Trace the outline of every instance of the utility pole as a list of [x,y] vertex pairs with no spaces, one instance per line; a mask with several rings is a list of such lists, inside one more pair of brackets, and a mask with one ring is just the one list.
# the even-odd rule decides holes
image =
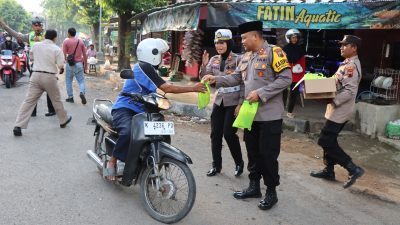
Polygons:
[[102,28],[101,24],[102,14],[102,8],[100,4],[99,20],[99,41],[98,46],[97,59],[102,62],[104,61],[104,55],[102,51]]
[[101,27],[102,12],[102,6],[100,5],[99,21],[99,50],[98,48],[99,53],[102,53],[102,31],[101,33],[102,29]]

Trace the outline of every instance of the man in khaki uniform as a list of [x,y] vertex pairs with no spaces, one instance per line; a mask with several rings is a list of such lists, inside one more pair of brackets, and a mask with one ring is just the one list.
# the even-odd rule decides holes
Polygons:
[[56,74],[57,74],[59,68],[61,74],[63,72],[64,60],[64,56],[62,51],[55,43],[57,36],[57,32],[54,30],[47,30],[45,36],[45,40],[34,45],[31,51],[30,56],[35,62],[32,75],[30,79],[27,95],[18,113],[13,132],[15,136],[22,136],[21,128],[26,129],[33,110],[42,94],[45,90],[47,92],[53,104],[60,123],[60,127],[63,128],[71,121],[72,117],[67,115],[60,98],[60,92],[58,87]]
[[221,86],[234,86],[244,82],[245,90],[244,97],[250,102],[259,102],[259,106],[251,130],[244,130],[244,136],[249,160],[248,165],[250,183],[248,188],[241,191],[234,192],[234,197],[238,199],[253,198],[258,198],[262,196],[260,190],[260,180],[262,177],[267,188],[265,198],[259,203],[258,207],[263,210],[269,209],[278,202],[276,188],[279,184],[279,172],[278,157],[280,153],[280,147],[282,128],[282,116],[284,109],[282,94],[285,89],[291,84],[291,72],[289,64],[285,54],[281,48],[270,45],[263,39],[262,32],[262,21],[254,21],[239,25],[239,31],[241,35],[243,45],[246,51],[239,65],[233,74],[228,76],[218,76],[206,75],[203,79]]
[[347,169],[349,173],[349,178],[342,187],[347,188],[354,184],[358,178],[364,174],[364,170],[360,167],[355,165],[352,161],[351,157],[345,153],[343,149],[339,145],[337,139],[338,135],[346,123],[351,117],[353,113],[359,83],[361,79],[361,67],[357,52],[361,44],[361,40],[359,37],[351,35],[345,35],[343,40],[339,42],[341,45],[341,56],[345,58],[345,60],[340,66],[335,74],[336,83],[337,89],[336,96],[327,106],[325,117],[327,120],[324,127],[321,131],[320,137],[317,143],[324,149],[324,163],[326,167],[320,171],[314,171],[310,174],[312,177],[321,178],[329,180],[335,180],[334,165],[338,164]]

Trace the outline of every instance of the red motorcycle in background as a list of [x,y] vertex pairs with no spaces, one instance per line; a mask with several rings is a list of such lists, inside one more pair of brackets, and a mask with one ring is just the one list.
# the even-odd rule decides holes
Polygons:
[[21,70],[20,74],[22,77],[24,73],[28,70],[29,70],[28,64],[29,66],[28,58],[27,54],[24,48],[19,48],[17,53],[20,60],[20,66]]
[[18,76],[16,72],[17,71],[16,66],[16,57],[11,50],[2,50],[0,56],[0,75],[2,80],[5,84],[7,89],[8,88],[9,88],[17,82]]

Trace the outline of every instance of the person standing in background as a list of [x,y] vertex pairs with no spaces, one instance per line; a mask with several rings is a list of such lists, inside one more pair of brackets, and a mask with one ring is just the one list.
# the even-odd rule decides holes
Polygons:
[[87,102],[85,95],[85,80],[84,73],[87,73],[88,66],[87,65],[87,60],[86,49],[84,43],[81,39],[76,37],[76,28],[68,28],[68,37],[63,43],[63,50],[65,58],[69,55],[74,55],[74,60],[75,64],[73,66],[66,62],[66,88],[68,97],[66,100],[66,102],[74,103],[72,83],[74,76],[79,84],[81,103],[85,105]]
[[289,63],[291,67],[292,75],[292,81],[289,92],[288,106],[288,110],[287,117],[294,118],[293,112],[296,102],[296,100],[300,93],[299,91],[299,87],[296,87],[293,91],[293,89],[297,82],[301,80],[304,77],[306,65],[305,64],[305,52],[303,48],[300,43],[301,34],[299,30],[295,29],[291,29],[286,32],[285,38],[288,44],[282,48],[287,56]]

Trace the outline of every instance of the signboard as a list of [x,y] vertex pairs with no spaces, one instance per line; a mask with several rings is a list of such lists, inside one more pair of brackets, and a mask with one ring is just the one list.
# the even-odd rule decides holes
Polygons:
[[200,4],[191,4],[189,5],[183,5],[165,9],[157,12],[152,13],[146,18],[144,22],[142,34],[146,34],[152,32],[169,31],[167,30],[174,31],[183,31],[196,30],[198,26],[199,19],[200,13]]
[[235,27],[244,22],[258,20],[262,20],[265,28],[278,28],[319,29],[400,29],[400,1],[377,1],[373,2],[354,2],[332,3],[235,3],[211,3],[208,7],[207,27]]

